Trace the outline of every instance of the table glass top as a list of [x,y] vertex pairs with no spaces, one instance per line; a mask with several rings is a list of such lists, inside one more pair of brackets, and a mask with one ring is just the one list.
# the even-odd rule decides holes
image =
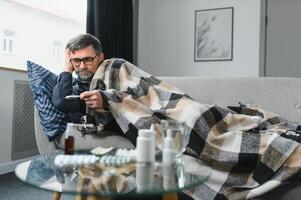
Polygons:
[[[210,174],[210,169],[200,164],[201,167],[193,172],[187,171],[183,161],[178,161],[173,165],[166,166],[159,162],[153,164],[145,163],[129,163],[118,167],[106,166],[98,164],[76,166],[61,168],[57,167],[54,163],[54,159],[63,152],[57,151],[50,154],[36,156],[32,160],[19,164],[16,168],[15,173],[18,178],[29,184],[39,188],[58,192],[94,194],[112,197],[120,195],[135,196],[144,195],[153,195],[179,191],[195,187],[206,181]],[[195,163],[199,160],[193,158]],[[81,152],[77,154],[86,154]]]

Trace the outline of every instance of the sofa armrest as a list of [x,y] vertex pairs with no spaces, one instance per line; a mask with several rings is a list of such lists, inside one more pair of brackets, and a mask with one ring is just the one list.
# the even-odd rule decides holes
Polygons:
[[[104,147],[128,148],[134,148],[134,145],[125,137],[113,132],[105,130],[98,134],[86,135],[84,139],[79,131],[74,131],[73,135],[75,139],[75,149],[91,149],[99,146]],[[47,138],[46,134],[44,134],[40,124],[40,120],[36,108],[34,110],[34,123],[35,135],[38,149],[40,154],[46,154],[51,152],[55,150],[56,148],[54,142],[49,142],[48,138]],[[63,146],[64,141],[62,137],[61,145]]]

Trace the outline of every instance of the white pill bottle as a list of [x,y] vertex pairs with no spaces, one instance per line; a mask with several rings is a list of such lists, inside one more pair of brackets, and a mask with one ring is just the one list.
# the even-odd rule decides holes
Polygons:
[[137,148],[137,162],[140,163],[154,163],[155,161],[155,132],[151,129],[140,129],[138,133],[136,148]]

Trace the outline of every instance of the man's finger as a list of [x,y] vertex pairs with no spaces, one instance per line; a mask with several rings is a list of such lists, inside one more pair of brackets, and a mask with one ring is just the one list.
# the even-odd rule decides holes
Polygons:
[[93,101],[99,100],[98,99],[98,97],[96,95],[92,95],[89,99]]
[[89,98],[92,94],[88,91],[81,93],[80,96],[81,99],[85,100],[85,98]]

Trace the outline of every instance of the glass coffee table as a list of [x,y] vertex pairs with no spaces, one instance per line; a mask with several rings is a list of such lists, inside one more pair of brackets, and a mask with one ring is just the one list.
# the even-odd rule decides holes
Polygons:
[[[116,197],[129,198],[144,197],[156,195],[162,195],[164,200],[177,200],[177,192],[199,186],[207,180],[210,175],[210,168],[200,165],[201,166],[196,173],[185,170],[186,166],[184,167],[183,162],[177,162],[171,166],[166,166],[159,162],[152,164],[129,163],[118,167],[114,166],[104,167],[97,165],[73,166],[72,168],[59,168],[53,163],[56,156],[64,153],[61,151],[56,151],[50,154],[40,155],[33,158],[29,161],[21,163],[16,167],[15,172],[16,176],[22,181],[38,188],[54,192],[54,199],[60,199],[60,193],[71,193],[76,195],[76,199],[86,199],[88,195],[90,199],[100,200],[107,199],[111,199]],[[86,154],[84,151],[76,153],[81,154]],[[197,162],[199,160],[189,157]]]

